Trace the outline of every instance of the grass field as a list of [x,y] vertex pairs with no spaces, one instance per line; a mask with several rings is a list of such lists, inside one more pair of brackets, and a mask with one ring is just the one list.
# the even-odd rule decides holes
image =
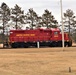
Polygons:
[[[68,47],[70,48],[66,47],[68,48],[64,48],[64,50],[61,48],[41,48],[37,49],[39,48],[35,48],[19,49],[0,49],[0,75],[76,75],[76,47]],[[71,68],[71,72],[69,72],[69,67]]]

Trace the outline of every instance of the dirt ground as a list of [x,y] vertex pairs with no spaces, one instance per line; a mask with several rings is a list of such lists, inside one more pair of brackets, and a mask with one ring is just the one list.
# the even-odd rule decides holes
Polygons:
[[65,47],[67,48],[62,49],[64,48],[26,48],[24,49],[25,48],[15,49],[0,49],[0,75],[76,75],[76,47]]

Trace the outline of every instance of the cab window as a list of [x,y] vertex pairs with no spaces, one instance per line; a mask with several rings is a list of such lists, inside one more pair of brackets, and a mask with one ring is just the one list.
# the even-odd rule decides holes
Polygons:
[[54,37],[58,37],[58,32],[54,32]]
[[54,32],[54,35],[58,35],[58,32]]

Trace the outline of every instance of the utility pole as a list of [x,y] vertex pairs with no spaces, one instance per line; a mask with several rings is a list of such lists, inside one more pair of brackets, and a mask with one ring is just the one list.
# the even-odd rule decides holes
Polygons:
[[62,45],[64,51],[64,30],[63,19],[63,13],[62,4],[62,0],[60,0],[61,12],[61,17],[62,29]]

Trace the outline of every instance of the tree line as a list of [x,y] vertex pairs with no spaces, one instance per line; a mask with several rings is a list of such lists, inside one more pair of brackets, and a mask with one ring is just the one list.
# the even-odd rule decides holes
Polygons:
[[43,12],[42,16],[38,16],[38,15],[33,9],[33,8],[28,9],[28,12],[26,13],[23,12],[25,11],[21,9],[21,7],[16,4],[13,8],[9,8],[7,4],[6,3],[2,3],[1,6],[0,12],[1,16],[1,19],[3,23],[3,28],[8,26],[12,26],[11,25],[7,23],[11,20],[13,21],[11,22],[15,22],[15,25],[11,27],[14,27],[16,29],[21,29],[22,28],[22,24],[25,24],[25,26],[28,22],[30,25],[30,29],[33,29],[35,27],[36,28],[44,26],[48,27],[46,28],[53,27],[57,27],[58,22],[56,22],[58,21],[54,19],[56,18],[52,15],[52,11],[51,13],[48,9],[44,10],[44,14]]

